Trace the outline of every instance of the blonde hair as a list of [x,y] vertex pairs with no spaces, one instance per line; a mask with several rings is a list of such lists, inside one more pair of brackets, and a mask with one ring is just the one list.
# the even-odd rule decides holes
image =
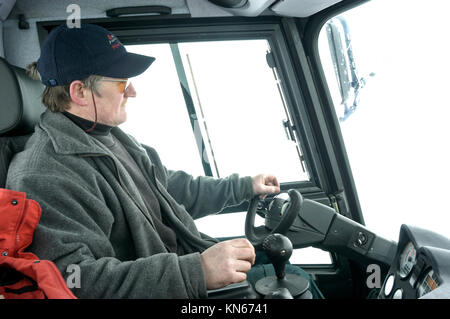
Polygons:
[[[71,100],[70,93],[70,84],[66,85],[58,86],[46,86],[42,95],[42,102],[47,108],[53,112],[63,112],[69,109]],[[92,75],[87,78],[80,81],[97,96],[101,96],[99,92],[99,82],[104,77],[97,75]],[[41,78],[37,68],[37,62],[33,62],[27,66],[26,71],[28,76],[35,80],[41,80]]]

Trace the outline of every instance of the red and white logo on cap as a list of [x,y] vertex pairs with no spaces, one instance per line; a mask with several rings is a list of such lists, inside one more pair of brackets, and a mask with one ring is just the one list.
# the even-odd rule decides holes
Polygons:
[[116,36],[109,34],[107,35],[109,42],[109,43],[113,49],[115,49],[121,46],[122,45],[121,43]]

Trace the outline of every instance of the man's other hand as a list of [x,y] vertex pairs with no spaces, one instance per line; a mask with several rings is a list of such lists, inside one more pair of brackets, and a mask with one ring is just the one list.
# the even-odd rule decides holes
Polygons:
[[246,278],[246,274],[251,268],[255,261],[255,251],[253,246],[246,238],[237,238],[215,244],[206,250],[201,255],[201,260],[205,276],[207,289],[218,289],[234,283],[243,282]]

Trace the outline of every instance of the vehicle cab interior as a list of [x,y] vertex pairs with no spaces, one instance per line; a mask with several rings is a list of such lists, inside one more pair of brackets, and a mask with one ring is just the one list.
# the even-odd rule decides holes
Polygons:
[[[245,176],[268,170],[279,178],[282,193],[228,207],[218,214],[195,220],[200,231],[218,239],[245,237],[258,249],[266,253],[276,273],[253,286],[246,282],[207,292],[210,299],[246,298],[310,299],[307,281],[284,272],[286,264],[299,266],[312,278],[325,299],[450,299],[450,244],[444,187],[439,187],[431,177],[446,181],[445,156],[434,155],[434,150],[446,147],[446,131],[438,129],[445,108],[436,107],[447,102],[431,95],[427,88],[398,85],[399,95],[424,93],[425,97],[394,99],[383,85],[395,81],[391,72],[401,72],[405,78],[416,76],[428,60],[415,60],[415,71],[410,74],[406,65],[390,63],[389,48],[377,54],[368,42],[382,41],[364,28],[377,22],[363,21],[375,10],[386,10],[375,0],[177,0],[93,1],[1,0],[0,12],[0,187],[4,189],[11,159],[23,150],[45,108],[42,102],[43,84],[26,75],[26,66],[39,58],[41,46],[51,31],[62,23],[75,27],[81,22],[95,24],[110,30],[130,52],[154,56],[156,60],[150,69],[132,80],[139,96],[128,103],[128,119],[121,128],[143,143],[156,147],[165,165],[199,176],[224,177],[235,172]],[[420,169],[404,172],[405,162],[400,159],[402,152],[415,162],[421,156]],[[414,135],[414,141],[404,140],[408,128],[420,129],[425,121],[431,128],[423,128],[429,135]],[[417,123],[414,102],[430,100],[437,109],[425,110],[417,105]],[[404,43],[415,42],[411,35],[399,33]],[[420,192],[428,187],[437,193]],[[396,182],[397,178],[406,182],[405,187]],[[391,128],[384,138],[380,132]],[[394,7],[392,17],[399,18]],[[412,194],[413,183],[417,192]]]

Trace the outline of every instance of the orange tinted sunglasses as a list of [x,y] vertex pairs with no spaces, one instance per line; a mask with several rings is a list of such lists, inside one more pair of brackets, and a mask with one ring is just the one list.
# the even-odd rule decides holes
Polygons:
[[127,88],[129,83],[129,79],[111,79],[103,78],[102,81],[113,82],[115,82],[116,83],[120,93],[125,93],[125,91]]

